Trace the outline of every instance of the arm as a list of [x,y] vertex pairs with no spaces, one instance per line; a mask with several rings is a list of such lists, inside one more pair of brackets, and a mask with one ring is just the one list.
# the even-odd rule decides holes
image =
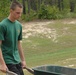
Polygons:
[[22,42],[18,41],[18,48],[21,60],[22,66],[23,68],[26,67],[26,64],[24,55],[21,43]]
[[7,67],[3,58],[2,52],[1,49],[1,45],[2,41],[0,41],[0,69],[2,72],[6,72],[7,68]]

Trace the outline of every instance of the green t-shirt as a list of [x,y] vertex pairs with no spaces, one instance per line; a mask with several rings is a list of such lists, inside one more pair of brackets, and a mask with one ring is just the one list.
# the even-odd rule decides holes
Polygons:
[[18,50],[18,40],[21,40],[22,38],[22,27],[20,23],[16,20],[15,22],[12,22],[7,18],[5,19],[1,22],[0,23],[0,40],[2,40],[2,44],[1,47],[4,59],[6,64],[13,64],[11,63],[15,64],[19,63],[21,61],[20,58]]

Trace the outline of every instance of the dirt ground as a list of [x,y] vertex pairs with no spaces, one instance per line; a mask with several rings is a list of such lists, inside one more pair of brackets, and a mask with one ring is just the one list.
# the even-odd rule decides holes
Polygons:
[[[22,23],[23,29],[23,38],[29,38],[31,36],[38,36],[36,35],[40,34],[44,36],[45,34],[45,37],[50,38],[53,40],[51,41],[57,42],[57,40],[56,40],[58,36],[56,29],[51,29],[47,27],[46,26],[50,24],[54,24],[55,22],[56,21],[58,20],[43,20],[45,21],[39,21],[27,22],[23,23],[25,22]],[[63,22],[65,24],[76,24],[76,19],[65,19],[60,21]]]
[[[48,21],[37,21],[31,22],[27,22],[23,23],[25,22],[22,23],[23,29],[23,38],[29,38],[31,36],[37,36],[39,34],[45,35],[47,38],[51,38],[54,42],[57,42],[57,40],[56,40],[58,35],[55,29],[51,29],[47,27],[46,26],[50,24],[54,24],[55,22],[55,20],[50,20]],[[62,23],[67,24],[72,24],[76,25],[76,19],[64,19],[66,20],[61,20]],[[71,59],[67,59],[61,62],[64,62],[65,65],[67,61],[68,64],[70,61],[76,60],[76,58],[69,58]],[[76,66],[76,65],[72,64],[67,66],[72,67]],[[57,61],[60,62],[62,61]]]

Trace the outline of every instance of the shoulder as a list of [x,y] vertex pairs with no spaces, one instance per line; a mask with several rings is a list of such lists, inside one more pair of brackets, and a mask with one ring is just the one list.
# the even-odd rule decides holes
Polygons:
[[0,26],[5,26],[7,23],[7,18],[5,19],[0,22]]
[[23,25],[18,21],[16,19],[16,23],[20,25]]
[[17,26],[21,27],[22,29],[22,24],[18,21],[16,21]]
[[7,19],[5,19],[1,21],[0,24],[0,29],[2,30],[6,30],[7,28]]
[[2,23],[4,22],[0,22],[0,29],[2,26],[3,28],[5,24]]

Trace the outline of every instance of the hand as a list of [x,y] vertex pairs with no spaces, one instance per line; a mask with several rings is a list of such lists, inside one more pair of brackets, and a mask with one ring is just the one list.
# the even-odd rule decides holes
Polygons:
[[6,72],[8,69],[6,65],[0,65],[0,71],[1,71],[5,73],[6,73]]
[[27,62],[23,61],[20,63],[22,64],[22,68],[25,68],[26,67],[26,63]]

